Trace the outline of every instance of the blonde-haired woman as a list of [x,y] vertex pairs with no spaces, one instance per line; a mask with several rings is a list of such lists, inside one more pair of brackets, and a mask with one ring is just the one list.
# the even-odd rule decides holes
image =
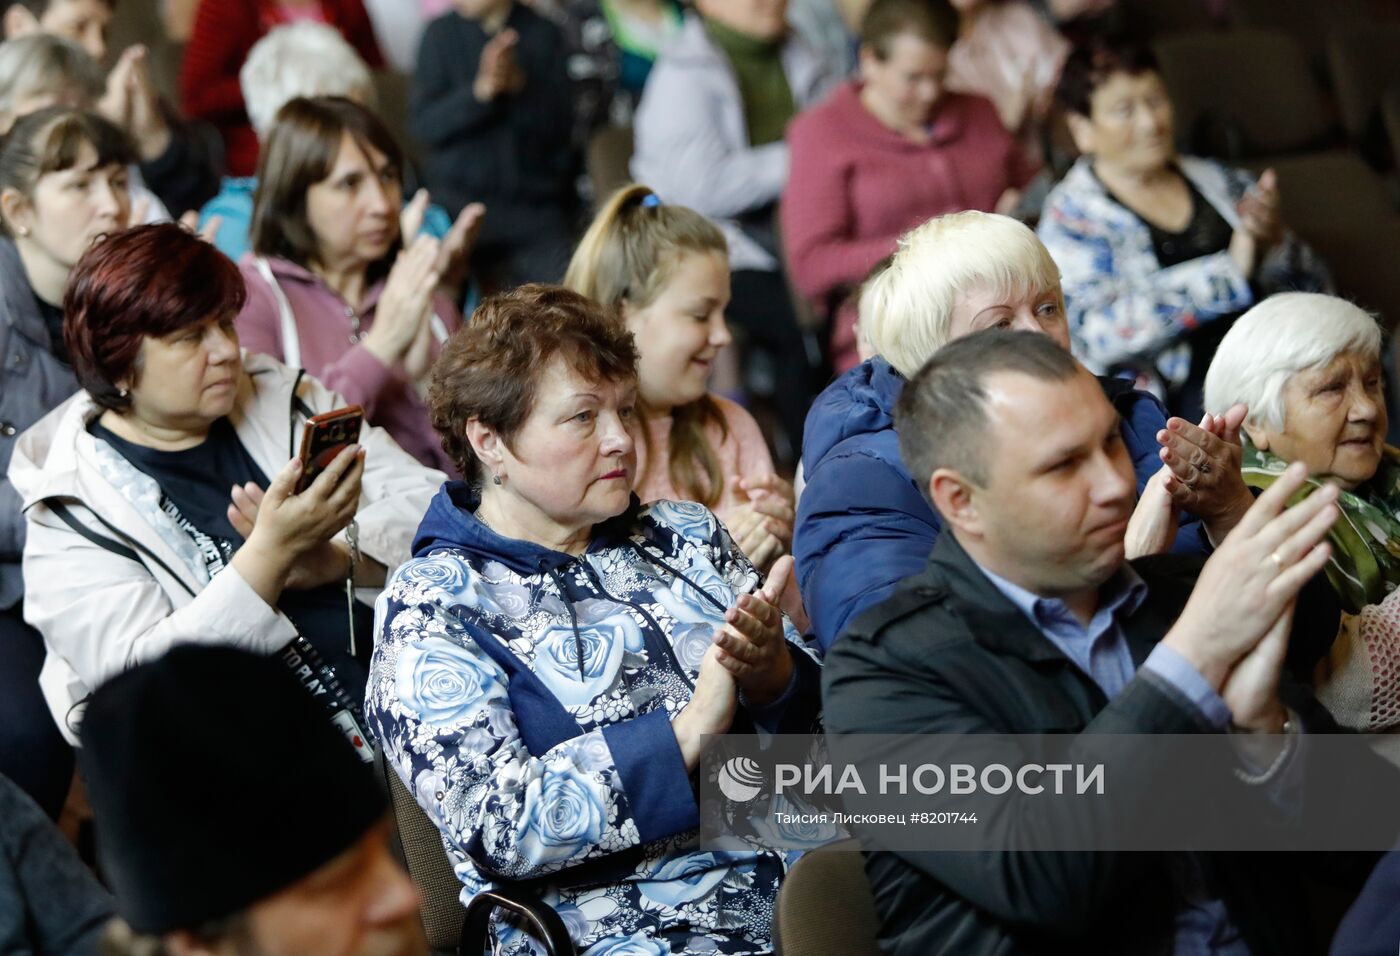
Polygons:
[[639,353],[639,387],[643,418],[635,491],[643,501],[666,499],[698,501],[718,513],[745,554],[763,570],[788,550],[792,538],[793,496],[791,485],[776,475],[771,456],[754,419],[740,406],[707,390],[707,380],[717,353],[732,341],[723,314],[731,296],[727,242],[717,226],[692,209],[664,203],[648,186],[631,185],[614,194],[598,214],[578,246],[565,277],[565,286],[617,311],[635,338]]
[[[858,613],[890,597],[899,581],[921,571],[941,529],[941,520],[902,460],[892,412],[906,382],[947,342],[991,328],[1036,331],[1069,350],[1070,336],[1058,271],[1045,247],[1027,226],[1006,216],[968,211],[937,217],[904,235],[889,266],[869,283],[861,296],[861,331],[874,355],[833,382],[814,403],[802,452],[806,482],[799,506],[794,551],[798,584],[818,642],[827,651]],[[1238,408],[1197,425],[1175,418],[1169,425],[1162,404],[1124,379],[1100,379],[1105,392],[1120,416],[1122,438],[1132,458],[1141,501],[1127,535],[1130,557],[1158,551],[1201,552],[1223,537],[1253,501],[1239,476]]]

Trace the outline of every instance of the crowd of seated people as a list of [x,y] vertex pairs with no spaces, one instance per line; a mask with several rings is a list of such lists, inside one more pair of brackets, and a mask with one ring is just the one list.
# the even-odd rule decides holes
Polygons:
[[[1145,45],[1068,20],[1110,12],[1103,0],[561,0],[424,1],[406,103],[381,102],[379,44],[362,0],[201,0],[185,62],[182,117],[154,89],[146,47],[107,57],[108,0],[21,0],[7,9],[0,55],[0,917],[0,952],[426,954],[420,892],[387,848],[407,812],[436,830],[462,904],[501,892],[554,914],[538,925],[496,911],[485,928],[497,953],[536,956],[557,929],[582,956],[773,953],[778,899],[801,851],[702,842],[702,768],[718,737],[825,734],[832,757],[857,765],[881,756],[870,734],[993,734],[967,751],[1009,765],[1028,758],[1007,735],[1061,733],[1086,755],[1122,751],[1110,735],[1221,735],[1244,802],[1281,835],[1356,812],[1355,789],[1400,808],[1400,452],[1387,444],[1385,317],[1337,294],[1329,268],[1284,222],[1281,178],[1179,153],[1164,75]],[[1348,846],[1315,858],[1206,851],[923,853],[855,824],[883,952],[1280,954],[1390,952],[1400,945],[1400,856]],[[600,130],[631,125],[635,182],[600,197],[577,192],[585,147]],[[302,452],[319,416],[355,405],[360,431],[318,460]],[[1055,175],[1044,151],[1057,107],[1080,157],[1038,203],[1032,185]],[[1152,745],[1131,753],[1133,785],[1150,788],[1171,771]],[[1340,782],[1319,735],[1354,741],[1349,783]],[[1012,794],[999,812],[1018,826],[1044,825],[1046,811]],[[1085,802],[1050,820],[1080,830],[1097,810]]]
[[220,160],[198,128],[186,121],[156,88],[149,48],[139,43],[123,49],[112,64],[108,64],[108,30],[115,12],[110,0],[20,0],[6,7],[3,32],[7,41],[36,36],[68,41],[68,47],[51,44],[22,45],[23,54],[10,52],[3,79],[10,96],[19,96],[7,109],[6,127],[18,113],[56,104],[96,108],[129,135],[135,159],[160,202],[152,202],[151,219],[164,218],[161,203],[177,216],[197,207],[214,192]]

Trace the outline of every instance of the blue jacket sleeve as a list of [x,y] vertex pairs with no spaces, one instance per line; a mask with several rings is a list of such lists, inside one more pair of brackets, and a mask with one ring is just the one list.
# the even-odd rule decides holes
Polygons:
[[799,502],[794,547],[799,586],[818,642],[825,654],[855,615],[889,597],[899,580],[922,571],[942,526],[938,516],[909,478],[879,459],[859,451],[826,459],[811,474]]
[[745,702],[745,708],[758,728],[773,734],[813,733],[820,726],[821,668],[813,655],[790,647],[794,668],[788,686],[779,698],[763,706],[755,706]]
[[[450,615],[440,620],[417,586],[401,577],[391,583],[378,608],[376,660],[366,701],[366,716],[387,760],[452,845],[490,879],[524,880],[541,877],[696,827],[699,810],[668,715],[661,709],[565,740],[536,756],[527,748],[518,725],[530,715],[515,712],[509,692],[510,677]],[[562,799],[577,811],[564,839],[554,828],[549,809]],[[437,692],[445,686],[452,690],[447,698]]]

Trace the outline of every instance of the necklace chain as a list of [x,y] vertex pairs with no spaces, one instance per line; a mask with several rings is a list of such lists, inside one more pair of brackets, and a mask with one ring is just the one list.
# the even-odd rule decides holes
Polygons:
[[478,521],[490,531],[500,534],[496,530],[486,518],[480,505],[478,507],[474,513]]

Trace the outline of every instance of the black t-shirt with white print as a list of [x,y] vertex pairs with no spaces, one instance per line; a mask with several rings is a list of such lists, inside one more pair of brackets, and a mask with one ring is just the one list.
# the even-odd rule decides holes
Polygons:
[[[132,465],[156,481],[162,492],[161,506],[200,548],[211,576],[223,570],[244,541],[226,515],[233,486],[253,482],[266,490],[269,480],[243,446],[228,418],[220,418],[212,425],[204,443],[179,451],[156,450],[126,441],[95,421],[88,430],[120,453]],[[342,585],[326,585],[306,590],[283,590],[277,606],[335,670],[347,692],[357,701],[363,701],[372,631],[372,610],[360,602],[355,602],[358,659],[349,653],[349,624],[345,591]]]

